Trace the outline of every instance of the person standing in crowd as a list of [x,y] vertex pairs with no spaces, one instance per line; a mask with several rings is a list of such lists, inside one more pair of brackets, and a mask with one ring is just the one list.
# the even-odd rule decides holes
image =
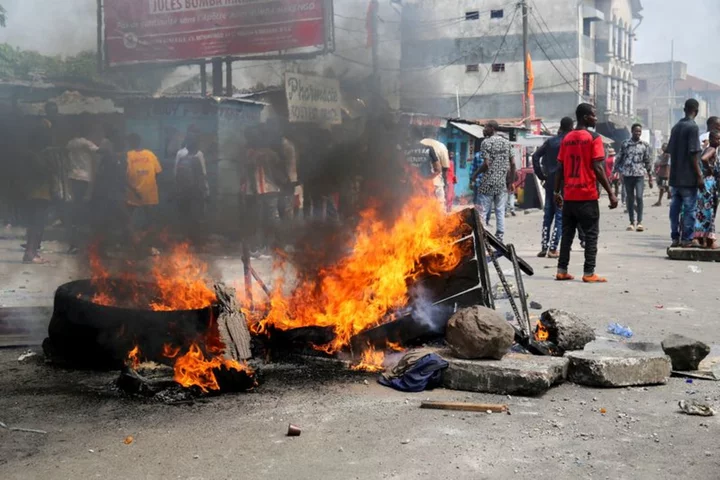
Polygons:
[[189,135],[185,141],[185,147],[178,151],[174,166],[174,178],[175,198],[179,216],[178,220],[187,237],[197,244],[203,231],[202,225],[205,214],[205,204],[209,194],[209,187],[205,159],[199,148],[199,143],[196,135]]
[[622,175],[627,198],[627,205],[630,223],[626,230],[642,232],[646,229],[642,226],[644,204],[643,199],[645,180],[645,174],[649,176],[649,187],[653,189],[650,154],[650,146],[640,138],[642,134],[642,127],[639,123],[631,126],[631,138],[623,142],[620,151],[615,160],[614,168]]
[[586,103],[578,105],[576,112],[577,128],[566,135],[562,142],[558,160],[561,165],[556,174],[556,188],[554,195],[558,207],[563,209],[563,233],[557,270],[556,279],[561,281],[574,280],[573,276],[568,273],[570,253],[576,229],[581,226],[585,236],[585,258],[583,283],[604,283],[608,280],[595,274],[600,219],[598,181],[608,194],[611,209],[617,208],[618,201],[611,189],[604,168],[605,153],[601,136],[587,129],[596,127],[597,120],[595,107]]
[[446,180],[447,181],[446,196],[446,210],[448,214],[452,212],[455,196],[455,184],[457,184],[457,178],[455,172],[454,152],[449,152],[449,167]]
[[483,132],[485,138],[480,147],[484,161],[482,166],[478,169],[478,174],[482,173],[483,177],[478,188],[480,195],[481,217],[485,218],[494,202],[495,206],[496,226],[496,236],[502,241],[505,231],[504,226],[505,212],[509,187],[509,179],[514,178],[516,169],[514,155],[510,142],[498,134],[499,125],[496,121],[492,120],[485,125]]
[[670,196],[670,190],[668,184],[670,172],[670,157],[668,153],[668,144],[664,142],[655,164],[656,181],[658,186],[659,194],[658,201],[652,205],[655,206],[661,206],[662,204],[663,195],[666,194],[669,200]]
[[450,159],[449,152],[446,146],[438,140],[430,138],[425,138],[419,143],[428,147],[431,160],[430,163],[432,170],[429,175],[433,183],[435,197],[444,211],[446,208],[446,191],[448,187],[448,173],[450,166]]
[[[482,212],[482,208],[480,202],[479,185],[483,176],[480,170],[484,162],[480,148],[474,154],[472,158],[469,186],[473,196],[473,204],[478,212]],[[489,223],[489,217],[486,221],[486,224]]]
[[[130,216],[130,225],[135,243],[140,241],[139,229],[145,233],[154,223],[154,210],[159,202],[157,175],[163,171],[158,159],[152,151],[141,147],[141,137],[135,133],[128,135],[128,145],[130,149],[127,153],[127,203]],[[153,255],[158,253],[154,248],[150,248]]]
[[[693,239],[694,235],[699,188],[704,188],[705,180],[700,167],[700,156],[701,150],[699,134],[699,130],[695,120],[699,110],[699,102],[694,99],[687,99],[684,107],[685,117],[673,127],[668,144],[668,152],[671,158],[670,165],[670,178],[671,196],[670,215],[672,248],[680,247],[687,248],[700,246],[698,242]],[[682,227],[680,224],[682,215]]]
[[534,174],[544,183],[545,197],[544,214],[542,232],[541,249],[537,256],[541,258],[559,258],[558,247],[562,232],[562,210],[558,208],[554,200],[555,182],[556,175],[559,168],[558,157],[563,138],[573,129],[573,119],[565,116],[561,121],[557,134],[549,139],[539,148],[534,153],[532,157]]
[[718,199],[718,177],[720,174],[720,166],[718,162],[720,142],[720,132],[712,130],[708,139],[709,145],[703,152],[701,158],[704,181],[704,188],[701,188],[699,193],[695,226],[695,238],[699,243],[701,247],[712,249],[718,249],[719,247],[716,241],[715,226],[715,221],[716,207]]
[[77,254],[79,250],[79,244],[80,234],[79,230],[88,217],[88,208],[94,175],[96,161],[95,156],[99,148],[96,144],[84,137],[77,137],[70,140],[67,145],[69,163],[68,180],[70,192],[70,199],[64,221],[67,231],[67,238],[69,245],[68,254]]
[[24,181],[28,194],[28,222],[24,250],[23,263],[30,264],[45,264],[50,262],[39,255],[40,247],[46,226],[51,197],[51,185],[53,178],[53,169],[46,150],[51,147],[53,142],[52,125],[51,121],[47,119],[42,119],[39,124],[31,131],[24,169]]
[[94,240],[97,246],[98,253],[102,255],[106,254],[109,239],[119,232],[125,237],[128,231],[129,219],[126,201],[127,197],[127,152],[125,148],[125,138],[114,128],[109,126],[105,128],[106,138],[100,143],[94,180],[91,191],[91,216]]

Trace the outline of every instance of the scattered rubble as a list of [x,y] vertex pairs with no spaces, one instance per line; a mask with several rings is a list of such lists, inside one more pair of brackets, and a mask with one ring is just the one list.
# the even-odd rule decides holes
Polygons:
[[710,405],[698,402],[694,400],[681,400],[678,404],[681,412],[689,415],[700,416],[714,416],[716,412]]
[[541,318],[542,324],[547,328],[550,333],[550,338],[561,350],[566,351],[582,350],[588,343],[594,341],[596,337],[592,328],[580,317],[570,312],[555,309],[551,309],[542,313]]
[[673,370],[682,371],[693,371],[698,369],[700,363],[710,352],[710,348],[706,343],[677,334],[671,334],[662,341],[662,350],[671,358]]
[[550,357],[516,354],[510,354],[501,360],[472,361],[454,358],[441,353],[442,357],[450,364],[443,374],[443,386],[451,389],[487,393],[532,396],[543,394],[553,386],[562,382],[567,375],[568,359],[560,357]]
[[515,331],[509,323],[497,312],[486,307],[476,306],[460,310],[451,317],[448,323],[446,331],[446,340],[455,355],[460,358],[471,359],[500,359],[507,354],[514,341]]
[[569,361],[568,380],[581,385],[600,387],[619,387],[643,385],[665,384],[670,376],[671,372],[671,363],[669,358],[663,354],[650,352],[640,352],[628,350],[613,350],[593,352],[584,351],[568,353],[566,357]]

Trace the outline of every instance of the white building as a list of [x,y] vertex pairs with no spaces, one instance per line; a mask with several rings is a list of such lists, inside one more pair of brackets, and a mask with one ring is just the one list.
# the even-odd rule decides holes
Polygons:
[[[405,0],[403,4],[401,75],[401,107],[406,110],[449,116],[459,116],[478,119],[497,118],[523,118],[523,18],[517,1],[499,0]],[[632,62],[634,31],[642,17],[640,0],[528,0],[528,44],[534,75],[534,94],[536,117],[543,118],[546,124],[557,124],[562,116],[572,115],[578,103],[585,101],[597,105],[603,132],[614,136],[616,128],[625,128],[634,118]]]

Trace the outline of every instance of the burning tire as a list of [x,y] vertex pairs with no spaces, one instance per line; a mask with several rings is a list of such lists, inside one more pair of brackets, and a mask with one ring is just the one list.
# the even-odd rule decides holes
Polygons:
[[60,286],[55,293],[53,314],[49,327],[49,336],[43,344],[46,355],[54,361],[74,367],[96,369],[116,369],[123,365],[130,350],[136,345],[140,346],[144,358],[163,363],[170,363],[168,358],[162,354],[164,345],[189,346],[192,341],[207,331],[217,313],[214,304],[201,309],[189,310],[155,311],[150,308],[155,292],[152,284],[142,284],[139,290],[136,283],[130,284],[121,280],[111,280],[113,297],[125,300],[117,306],[102,305],[98,300],[98,293],[90,280],[79,280]]

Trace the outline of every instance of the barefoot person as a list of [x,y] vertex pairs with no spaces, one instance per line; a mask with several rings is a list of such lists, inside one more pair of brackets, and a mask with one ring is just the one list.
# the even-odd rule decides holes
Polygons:
[[581,227],[585,236],[585,259],[583,281],[587,283],[603,283],[608,280],[595,274],[600,214],[598,201],[599,193],[597,185],[598,180],[608,194],[611,209],[617,208],[618,201],[611,188],[605,172],[605,153],[601,137],[597,133],[587,130],[595,127],[597,120],[595,107],[586,103],[578,105],[576,112],[577,120],[577,129],[567,134],[563,140],[558,158],[561,166],[556,175],[556,188],[554,195],[558,207],[563,209],[563,231],[556,279],[562,281],[575,279],[568,272],[570,253],[576,230]]
[[718,187],[717,178],[720,173],[720,169],[718,163],[718,156],[720,144],[720,133],[716,131],[711,131],[709,137],[709,145],[704,151],[701,157],[702,166],[702,170],[704,178],[704,189],[700,189],[698,199],[694,238],[699,242],[701,247],[713,249],[717,249],[718,245],[716,241],[715,226],[715,206],[718,199]]

